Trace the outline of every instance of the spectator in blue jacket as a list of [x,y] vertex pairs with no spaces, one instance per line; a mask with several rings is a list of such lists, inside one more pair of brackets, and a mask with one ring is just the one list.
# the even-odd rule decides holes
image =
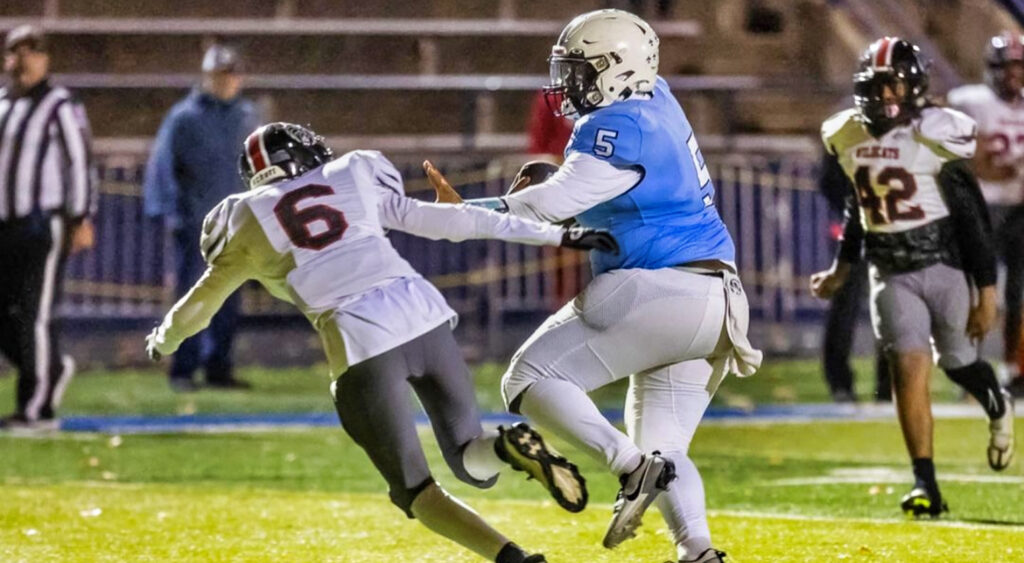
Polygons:
[[[198,246],[204,216],[223,198],[244,189],[237,171],[237,156],[245,136],[259,125],[260,117],[253,103],[240,96],[242,78],[238,52],[229,46],[215,45],[207,50],[202,61],[202,84],[172,108],[161,125],[146,170],[144,182],[145,211],[148,216],[162,218],[173,236],[176,273],[176,296],[181,297],[206,269]],[[194,391],[199,387],[192,377],[201,364],[205,370],[207,385],[216,388],[247,388],[248,384],[235,378],[232,370],[231,347],[238,316],[238,294],[230,298],[212,320],[208,329],[185,342],[174,357],[170,370],[170,384],[175,391]]]

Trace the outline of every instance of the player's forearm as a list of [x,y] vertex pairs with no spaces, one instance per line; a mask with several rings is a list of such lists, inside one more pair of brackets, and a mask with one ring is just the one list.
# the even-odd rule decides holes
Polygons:
[[996,283],[997,275],[997,257],[989,214],[976,180],[966,160],[947,163],[939,174],[938,183],[951,214],[963,266],[978,287],[987,287]]
[[501,198],[507,207],[510,214],[535,220],[555,223],[574,217],[595,206],[615,198],[628,191],[643,179],[643,175],[639,170],[617,168],[609,163],[583,153],[572,153],[555,174],[546,181]]
[[154,341],[157,351],[164,355],[173,354],[183,341],[205,329],[224,302],[241,284],[245,280],[231,271],[210,267],[189,291],[170,310],[154,333]]
[[557,245],[561,242],[562,231],[559,227],[492,211],[471,205],[461,204],[457,205],[428,203],[396,195],[391,195],[382,200],[381,209],[382,226],[436,240],[443,239],[456,242],[469,239],[500,239],[524,244],[541,245]]
[[855,197],[851,195],[847,198],[845,207],[843,231],[835,261],[850,264],[858,263],[862,259],[865,234],[864,228],[861,222],[860,210]]

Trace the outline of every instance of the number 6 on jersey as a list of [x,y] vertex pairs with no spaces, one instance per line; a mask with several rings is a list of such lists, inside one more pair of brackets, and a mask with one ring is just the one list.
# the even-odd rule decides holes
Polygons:
[[[348,226],[343,213],[335,208],[322,204],[314,204],[300,209],[298,205],[305,200],[334,194],[333,189],[325,185],[313,184],[286,193],[274,207],[274,213],[288,238],[298,247],[313,250],[320,250],[340,240]],[[326,229],[314,233],[311,227],[318,222],[324,222]]]

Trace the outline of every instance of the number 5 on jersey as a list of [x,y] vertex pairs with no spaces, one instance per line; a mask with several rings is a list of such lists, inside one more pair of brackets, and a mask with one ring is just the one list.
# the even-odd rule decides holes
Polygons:
[[597,156],[607,158],[611,157],[614,153],[615,148],[611,141],[612,139],[616,139],[619,135],[618,131],[603,129],[598,129],[595,140],[594,153]]

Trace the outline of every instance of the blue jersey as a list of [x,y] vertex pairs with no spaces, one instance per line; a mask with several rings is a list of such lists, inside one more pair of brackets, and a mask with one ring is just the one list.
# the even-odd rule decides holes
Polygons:
[[624,194],[595,206],[576,217],[582,226],[609,230],[619,241],[621,252],[618,256],[609,253],[591,252],[591,261],[594,275],[616,268],[656,269],[701,260],[715,259],[732,262],[735,258],[734,244],[714,205],[714,188],[691,127],[682,109],[663,79],[658,77],[652,98],[629,100],[598,109],[577,121],[566,150],[566,156],[575,152],[585,153],[606,161],[619,168],[635,169],[642,174],[640,182]]

